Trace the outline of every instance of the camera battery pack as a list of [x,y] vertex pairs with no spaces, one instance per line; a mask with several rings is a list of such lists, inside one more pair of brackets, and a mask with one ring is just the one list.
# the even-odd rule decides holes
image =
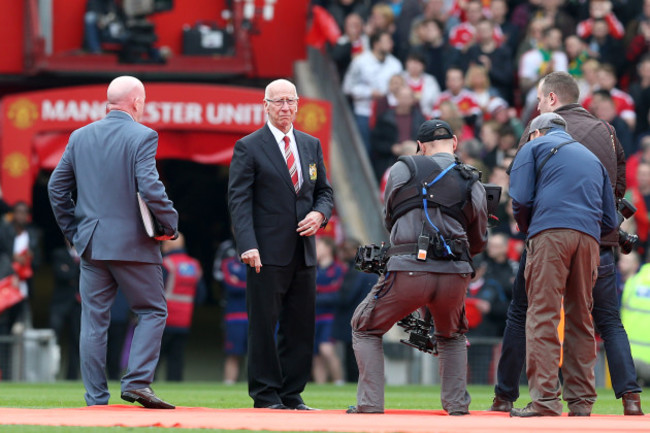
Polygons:
[[420,261],[426,261],[428,248],[429,246],[430,240],[428,236],[426,235],[420,235],[418,238],[417,247],[418,249],[416,258]]

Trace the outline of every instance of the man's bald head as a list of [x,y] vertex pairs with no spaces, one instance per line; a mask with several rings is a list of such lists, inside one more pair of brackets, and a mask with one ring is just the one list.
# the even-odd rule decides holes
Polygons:
[[109,85],[107,91],[107,101],[108,99],[107,111],[116,110],[124,111],[130,114],[136,121],[140,121],[144,109],[145,91],[143,83],[135,77],[129,76],[121,76],[114,79]]

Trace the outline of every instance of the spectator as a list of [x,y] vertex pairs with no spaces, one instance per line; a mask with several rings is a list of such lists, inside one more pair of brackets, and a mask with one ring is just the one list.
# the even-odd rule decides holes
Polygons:
[[583,65],[590,57],[585,42],[575,35],[571,35],[567,37],[566,36],[564,44],[569,64],[567,73],[568,71],[580,84],[580,80],[583,79]]
[[625,121],[618,115],[614,101],[609,91],[603,90],[597,90],[593,95],[590,110],[595,116],[611,124],[614,129],[626,155],[633,155],[636,151],[636,144],[633,139],[633,133]]
[[[632,130],[634,130],[636,121],[636,115],[634,101],[629,94],[616,87],[617,81],[616,73],[614,67],[608,64],[601,64],[597,74],[598,84],[596,90],[605,90],[609,91],[611,96],[614,101],[618,115],[625,121]],[[589,110],[590,110],[593,95],[595,90],[583,100],[582,105]]]
[[396,18],[395,20],[396,28],[394,36],[395,44],[395,48],[394,52],[396,56],[400,61],[405,62],[407,56],[410,52],[410,47],[411,27],[414,19],[421,14],[422,9],[420,0],[392,0],[390,4],[394,11]]
[[595,21],[600,19],[604,20],[607,25],[610,34],[616,39],[622,39],[625,32],[623,25],[612,11],[612,2],[608,0],[591,0],[589,3],[589,18],[578,23],[576,32],[579,37],[586,39],[592,35],[594,27]]
[[552,27],[558,28],[562,33],[562,38],[564,39],[571,35],[575,34],[576,25],[575,21],[570,14],[565,11],[562,7],[566,0],[544,0],[540,5],[542,9],[541,11],[542,15]]
[[[482,254],[482,258],[477,267],[476,277],[470,282],[466,303],[466,308],[470,329],[467,335],[470,342],[468,357],[471,377],[471,382],[477,384],[486,384],[494,382],[494,377],[490,373],[491,360],[493,359],[493,345],[484,343],[478,344],[472,344],[473,337],[502,337],[508,306],[511,297],[502,283],[508,283],[511,287],[514,280],[514,273],[510,282],[508,275],[498,275],[502,264],[509,268],[507,272],[512,274],[512,269],[508,263],[507,252],[508,245],[506,236],[502,234],[489,236],[487,250]],[[471,321],[471,317],[477,318]]]
[[[518,262],[511,260],[508,256],[509,237],[503,233],[492,233],[489,238],[486,252],[484,254],[484,263],[486,266],[485,277],[488,279],[495,279],[504,290],[504,295],[507,300],[505,306],[501,305],[499,309],[503,307],[503,310],[498,313],[502,316],[497,317],[493,317],[499,326],[498,336],[502,336],[505,327],[506,311],[509,303],[512,297],[512,288],[518,267]],[[493,313],[496,314],[495,305],[493,305]]]
[[518,45],[515,54],[514,62],[519,65],[523,54],[531,50],[538,48],[542,40],[544,30],[548,29],[550,26],[548,22],[545,18],[532,15],[531,16],[535,18],[529,19],[527,23],[525,35]]
[[415,45],[422,41],[414,42],[413,38],[416,28],[419,27],[422,22],[428,20],[433,20],[439,23],[441,29],[445,34],[451,28],[460,22],[457,17],[451,16],[448,5],[446,0],[429,0],[424,3],[422,14],[414,19],[411,28],[411,45]]
[[425,65],[424,60],[418,53],[412,53],[407,57],[406,64],[406,68],[402,75],[403,75],[406,84],[411,88],[423,114],[427,118],[431,117],[434,105],[441,93],[440,87],[436,79],[432,75],[425,72]]
[[161,358],[166,358],[166,381],[183,381],[183,374],[185,349],[189,335],[195,305],[202,303],[206,296],[207,290],[203,282],[201,266],[197,260],[189,256],[185,249],[185,238],[180,232],[177,239],[164,241],[161,246],[163,258],[163,277],[168,313],[162,339],[161,352]]
[[378,181],[386,170],[395,162],[403,142],[415,140],[419,126],[425,121],[424,117],[410,87],[404,86],[397,91],[397,105],[384,111],[377,119],[371,134],[371,158]]
[[617,264],[617,290],[619,297],[619,304],[626,282],[638,273],[641,263],[641,257],[635,250],[628,254],[620,254]]
[[388,92],[377,100],[373,101],[372,116],[370,119],[370,124],[371,130],[375,126],[377,117],[381,117],[386,110],[397,106],[397,94],[400,89],[406,85],[406,81],[403,73],[399,73],[391,76],[388,85]]
[[493,97],[498,97],[499,95],[498,91],[492,86],[486,69],[483,65],[477,64],[473,64],[468,69],[465,76],[465,87],[474,93],[482,113],[481,117],[478,119],[481,124],[486,116],[488,104]]
[[80,369],[79,346],[81,311],[79,288],[80,258],[73,246],[56,248],[52,253],[52,267],[54,275],[54,287],[52,299],[50,305],[50,327],[55,330],[58,343],[67,349],[67,368],[64,376],[66,380],[79,380]]
[[636,66],[637,78],[630,85],[628,91],[633,100],[635,105],[636,120],[636,135],[642,134],[650,129],[649,117],[650,109],[650,54],[645,54]]
[[491,120],[483,124],[480,129],[479,137],[483,145],[483,161],[488,169],[489,170],[493,169],[494,167],[502,164],[502,161],[505,155],[504,151],[499,149],[499,130],[501,126],[498,122]]
[[467,54],[467,58],[470,64],[477,64],[483,66],[487,71],[491,84],[496,90],[500,96],[508,101],[512,102],[513,98],[512,85],[513,76],[512,71],[511,53],[504,47],[497,44],[492,36],[493,34],[494,24],[489,20],[483,19],[476,24],[476,41],[468,49]]
[[344,277],[344,268],[336,259],[335,242],[331,237],[319,236],[316,241],[317,264],[316,289],[316,313],[315,317],[316,323],[314,354],[312,373],[314,381],[320,384],[327,383],[329,379],[337,385],[343,384],[343,378],[341,361],[336,353],[332,332],[334,317],[339,298],[339,291],[342,285]]
[[343,345],[343,362],[346,382],[356,383],[358,379],[358,368],[352,345],[352,331],[350,323],[354,311],[377,281],[377,275],[362,272],[355,269],[354,261],[360,242],[353,239],[346,239],[338,250],[340,260],[347,268],[340,290],[332,330],[332,337]]
[[371,36],[370,42],[371,50],[361,54],[352,61],[343,81],[343,92],[352,98],[354,112],[358,128],[367,150],[370,152],[370,117],[372,113],[373,102],[386,94],[390,77],[402,71],[402,65],[392,54],[393,42],[390,34],[382,31]]
[[[395,20],[395,14],[390,6],[385,3],[377,3],[372,6],[370,15],[366,23],[366,33],[371,36],[374,34],[381,32],[386,32],[392,37],[394,34],[396,29]],[[393,51],[394,45],[391,49],[391,53]]]
[[[465,52],[474,41],[476,36],[476,26],[485,16],[483,6],[481,0],[469,0],[467,3],[465,13],[466,20],[455,26],[449,31],[449,43],[455,48]],[[497,26],[493,26],[492,38],[498,46],[505,40],[501,29]]]
[[510,20],[508,20],[508,14],[509,10],[508,1],[504,0],[490,0],[490,20],[495,25],[500,27],[504,36],[504,41],[500,46],[508,50],[511,56],[516,52],[521,32],[519,28]]
[[543,30],[537,47],[531,49],[523,54],[519,63],[519,68],[518,73],[520,89],[524,95],[529,93],[529,91],[535,92],[535,86],[539,79],[551,72],[556,71],[568,71],[568,58],[562,47],[562,35],[560,29],[552,27]]
[[531,0],[522,2],[513,8],[510,20],[514,25],[518,27],[520,34],[524,34],[529,28],[529,24],[531,23],[531,19],[539,19],[543,21],[546,26],[550,25],[547,20],[539,16],[541,13],[543,0]]
[[442,92],[434,109],[433,117],[441,117],[440,105],[445,101],[450,101],[458,107],[460,114],[463,118],[466,124],[473,127],[479,123],[482,116],[482,112],[475,93],[469,90],[464,87],[465,80],[463,70],[456,67],[452,67],[447,70],[445,84],[446,82],[446,90]]
[[506,101],[501,98],[496,97],[491,99],[487,108],[488,119],[496,121],[502,126],[510,126],[514,132],[517,142],[523,131],[524,126],[517,115],[516,109],[510,107]]
[[445,100],[439,103],[439,118],[444,121],[448,122],[454,133],[458,137],[459,143],[463,143],[468,140],[474,139],[476,135],[474,129],[465,122],[464,118],[461,114],[457,105],[451,100]]
[[631,201],[637,210],[633,217],[640,243],[637,250],[645,262],[648,249],[650,229],[650,210],[647,203],[650,203],[650,162],[643,160],[638,165],[636,172],[637,185],[633,187],[628,187],[626,194],[626,198]]
[[331,57],[336,64],[340,80],[342,80],[352,60],[362,53],[368,50],[368,37],[363,31],[363,21],[360,15],[356,13],[351,13],[345,19],[345,24],[343,29],[343,33],[336,43],[331,49]]
[[102,51],[102,43],[116,43],[121,45],[127,40],[128,36],[125,24],[126,20],[122,9],[115,0],[87,0],[84,18],[84,41],[83,46],[86,51],[92,54],[100,54]]
[[440,85],[446,88],[446,73],[449,68],[460,64],[460,51],[452,47],[445,39],[440,23],[432,19],[426,19],[419,24],[416,29],[416,33],[421,41],[421,43],[414,46],[412,50],[424,58],[425,62],[425,71],[433,76]]
[[638,185],[637,174],[638,165],[642,162],[650,162],[650,135],[644,135],[638,140],[639,144],[638,146],[639,150],[635,153],[631,155],[627,155],[625,175],[626,173],[626,184],[628,189],[634,188]]
[[601,66],[599,61],[589,57],[582,65],[583,81],[578,81],[580,93],[579,102],[582,104],[586,98],[599,88],[598,79],[598,72]]
[[621,41],[611,36],[609,28],[604,19],[595,19],[593,25],[593,29],[592,33],[586,40],[589,56],[598,59],[601,64],[607,63],[614,66],[617,76],[622,76],[625,58],[621,55],[625,50]]
[[643,0],[641,9],[626,25],[624,40],[624,45],[627,49],[631,46],[632,42],[636,37],[638,35],[646,32],[641,29],[641,24],[650,20],[650,0]]
[[224,364],[224,384],[231,385],[238,381],[241,363],[247,352],[248,317],[246,309],[246,265],[239,260],[232,239],[223,242],[218,251],[213,270],[213,276],[221,285],[225,296],[224,319],[225,330],[224,345],[224,352],[226,356]]
[[347,23],[346,22],[348,17],[353,14],[357,15],[363,22],[368,18],[370,9],[369,5],[371,1],[367,0],[330,0],[328,2],[327,9],[339,26],[342,32],[346,32]]
[[0,241],[3,245],[2,249],[9,252],[11,256],[13,272],[18,278],[20,292],[26,297],[23,301],[15,305],[5,312],[9,316],[10,328],[17,322],[28,328],[32,328],[32,317],[29,299],[32,295],[32,281],[34,273],[40,264],[41,260],[40,240],[42,235],[40,230],[31,223],[31,211],[27,203],[23,201],[18,201],[12,207],[11,217],[7,221],[0,224]]

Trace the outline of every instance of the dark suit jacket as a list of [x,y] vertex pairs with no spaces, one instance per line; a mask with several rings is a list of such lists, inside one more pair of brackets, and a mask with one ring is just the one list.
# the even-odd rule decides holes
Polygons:
[[[113,110],[102,119],[79,129],[72,133],[63,155],[51,177],[48,186],[50,200],[56,220],[64,235],[82,256],[92,239],[92,260],[117,260],[161,264],[162,260],[158,241],[148,237],[143,226],[136,196],[138,190],[167,235],[173,235],[177,229],[178,215],[167,195],[157,172],[155,158],[158,141],[157,132],[135,121],[125,112]],[[72,198],[72,193],[76,188],[77,194],[76,203]]]
[[239,255],[248,250],[258,248],[262,264],[282,266],[289,264],[293,256],[297,242],[304,242],[305,264],[312,267],[316,264],[315,243],[315,236],[301,237],[296,232],[298,223],[312,210],[320,211],[328,220],[333,206],[333,191],[327,179],[320,141],[316,138],[294,129],[303,177],[303,181],[299,193],[295,193],[285,160],[269,127],[265,126],[236,142],[230,168],[228,193],[229,207],[237,248]]

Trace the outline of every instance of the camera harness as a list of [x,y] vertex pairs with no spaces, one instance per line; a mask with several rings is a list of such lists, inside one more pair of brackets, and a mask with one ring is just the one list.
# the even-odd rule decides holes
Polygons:
[[[441,212],[459,221],[466,231],[468,222],[467,204],[471,195],[471,189],[474,182],[480,179],[480,173],[473,167],[462,163],[457,159],[432,179],[428,174],[439,169],[437,163],[429,157],[415,156],[403,156],[398,159],[405,163],[411,172],[411,178],[396,195],[390,220],[394,221],[412,209],[420,208],[424,210],[425,218],[422,223],[422,229],[417,244],[404,244],[391,247],[388,252],[388,256],[416,253],[416,259],[423,261],[428,257],[436,259],[449,260],[463,260],[471,263],[467,249],[460,240],[447,241],[441,232],[431,219],[428,213],[429,205],[437,206]],[[435,231],[433,239],[423,228],[428,223]],[[442,184],[438,184],[450,172],[456,174],[451,178],[447,177],[448,181]],[[431,189],[436,183],[438,188]]]

